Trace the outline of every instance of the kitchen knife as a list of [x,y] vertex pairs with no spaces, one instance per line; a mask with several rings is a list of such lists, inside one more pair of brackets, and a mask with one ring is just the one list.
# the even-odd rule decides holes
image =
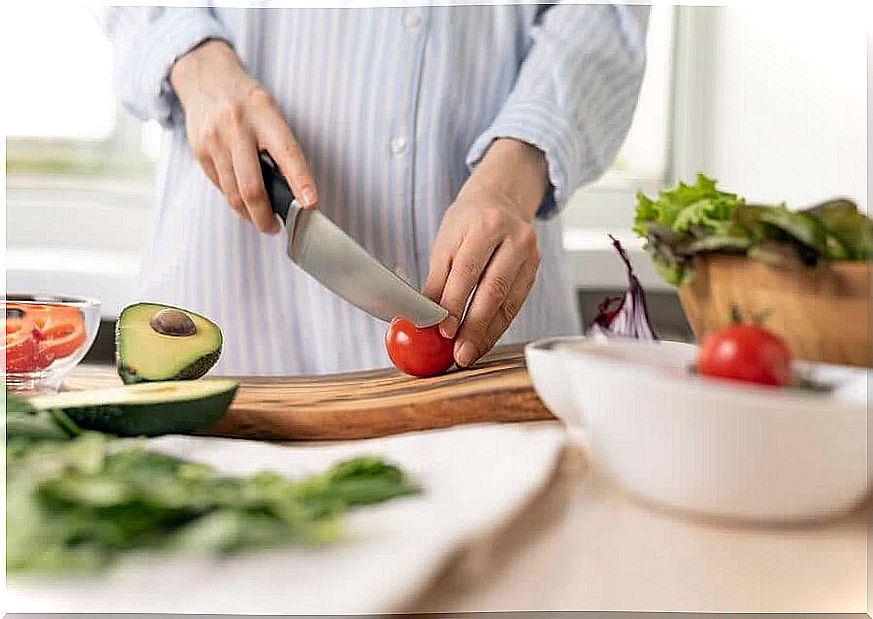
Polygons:
[[304,210],[294,197],[286,180],[269,154],[260,152],[260,163],[266,189],[273,211],[284,221],[287,237],[287,255],[298,266],[340,297],[373,316],[387,322],[398,316],[407,318],[419,328],[433,326],[443,321],[448,314],[447,310],[426,297],[370,254],[336,225],[318,209]]

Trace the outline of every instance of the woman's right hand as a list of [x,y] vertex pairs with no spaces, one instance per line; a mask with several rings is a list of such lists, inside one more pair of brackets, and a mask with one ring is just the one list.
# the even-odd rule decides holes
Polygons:
[[265,150],[273,157],[303,208],[315,208],[318,199],[315,184],[309,171],[301,149],[273,98],[261,84],[247,73],[233,49],[221,40],[209,40],[178,59],[170,70],[170,82],[184,110],[188,142],[194,155],[210,179],[223,193],[234,210],[264,233],[277,234],[281,227],[271,208],[265,190],[258,156],[259,150]]

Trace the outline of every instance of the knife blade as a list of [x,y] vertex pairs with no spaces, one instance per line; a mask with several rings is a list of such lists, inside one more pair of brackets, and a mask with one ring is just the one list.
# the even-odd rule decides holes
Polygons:
[[266,190],[273,210],[284,222],[287,236],[287,257],[327,288],[348,302],[378,319],[388,322],[399,316],[407,318],[420,329],[435,325],[447,318],[447,310],[425,296],[370,254],[319,210],[304,210],[296,200],[286,180],[269,153],[261,152],[259,157]]

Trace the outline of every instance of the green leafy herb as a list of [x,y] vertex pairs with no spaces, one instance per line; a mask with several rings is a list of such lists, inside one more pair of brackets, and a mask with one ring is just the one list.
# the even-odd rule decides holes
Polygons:
[[28,413],[33,411],[34,409],[26,399],[19,397],[7,390],[6,393],[6,409],[7,413],[16,412]]
[[7,441],[56,440],[66,440],[77,435],[80,431],[74,422],[61,411],[52,410],[42,411],[36,411],[27,400],[14,395],[6,391],[6,427]]
[[90,571],[104,567],[123,552],[144,549],[222,554],[292,544],[316,546],[337,541],[342,535],[342,515],[349,509],[377,503],[419,492],[402,470],[375,456],[358,457],[338,464],[317,475],[294,481],[272,472],[262,472],[246,478],[220,476],[212,468],[148,450],[140,440],[117,438],[95,432],[81,432],[71,420],[54,412],[33,413],[25,403],[7,394],[7,569],[10,573]]

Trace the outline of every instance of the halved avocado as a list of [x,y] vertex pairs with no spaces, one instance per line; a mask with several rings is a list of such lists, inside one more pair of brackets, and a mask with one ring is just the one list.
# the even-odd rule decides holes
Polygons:
[[206,374],[219,358],[222,346],[222,333],[217,325],[201,315],[179,308],[160,304],[138,303],[127,307],[120,314],[116,328],[116,362],[118,374],[125,384],[159,381],[196,379]]
[[204,430],[216,423],[228,409],[237,391],[238,383],[232,380],[218,379],[198,380],[140,384],[101,389],[64,392],[55,395],[37,396],[30,399],[30,404],[37,410],[61,410],[80,427],[121,436],[152,436],[171,433],[192,433]]

